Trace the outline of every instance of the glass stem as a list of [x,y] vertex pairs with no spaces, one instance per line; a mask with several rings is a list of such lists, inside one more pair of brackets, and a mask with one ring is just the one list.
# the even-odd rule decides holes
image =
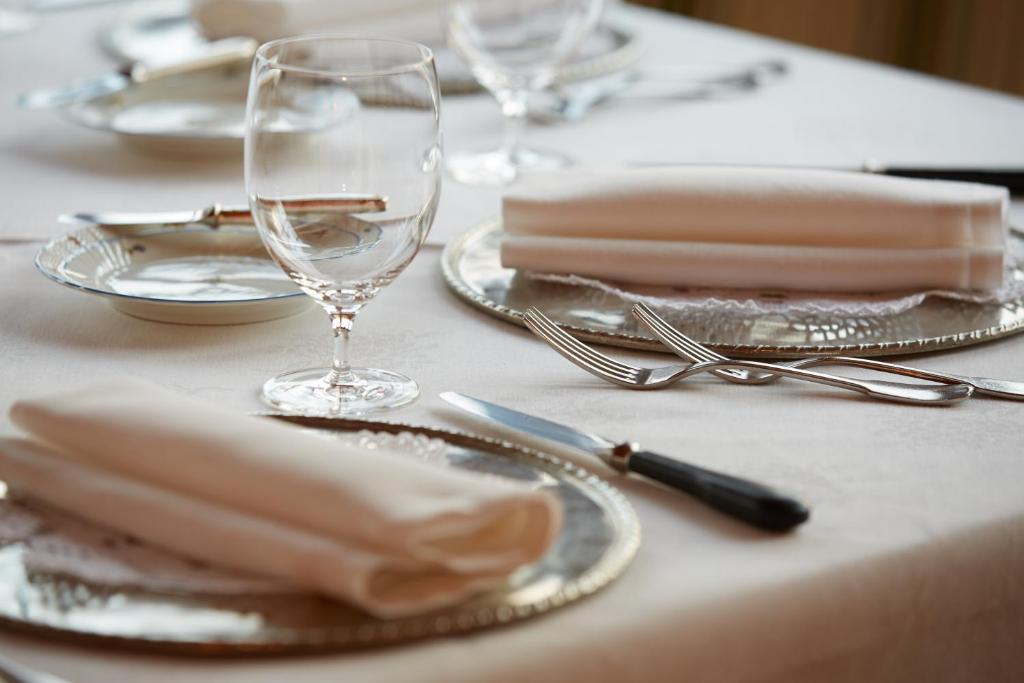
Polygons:
[[333,387],[351,386],[357,383],[357,379],[351,370],[349,362],[349,337],[353,326],[354,314],[339,311],[330,314],[331,323],[334,336],[334,349],[332,369],[325,380]]
[[503,91],[496,96],[500,104],[505,121],[505,140],[501,151],[508,160],[514,165],[518,154],[519,146],[526,123],[528,90],[520,89]]

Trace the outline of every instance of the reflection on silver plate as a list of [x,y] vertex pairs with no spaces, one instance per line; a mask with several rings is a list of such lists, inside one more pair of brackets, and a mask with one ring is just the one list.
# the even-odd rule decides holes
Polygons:
[[[670,310],[659,311],[675,326],[697,340],[725,354],[741,357],[801,357],[813,355],[842,355],[873,356],[907,354],[965,346],[1024,331],[1024,298],[1001,304],[981,304],[932,297],[902,314],[841,318],[809,314],[796,320],[774,315],[749,316],[683,313]],[[442,262],[444,277],[456,294],[467,302],[503,320],[522,325],[522,313],[534,305],[581,339],[622,347],[668,352],[630,313],[631,303],[593,288],[532,279],[515,270],[501,268],[499,254],[501,225],[494,219],[472,229],[447,245]]]
[[[102,31],[99,38],[104,49],[119,60],[165,63],[179,59],[206,41],[190,18],[189,3],[178,0],[167,0],[141,4],[128,10],[117,22]],[[610,73],[626,66],[638,59],[642,52],[642,44],[628,27],[608,23],[599,27],[580,51],[576,59],[561,68],[558,78],[562,82],[591,78]],[[444,47],[435,48],[441,89],[445,95],[478,91],[480,87],[469,70],[460,59]]]
[[617,490],[593,475],[547,455],[502,442],[460,432],[387,423],[303,417],[281,418],[309,427],[332,430],[371,430],[390,433],[411,432],[446,441],[448,463],[456,467],[517,479],[550,491],[563,506],[563,528],[549,551],[539,562],[514,572],[503,585],[459,605],[416,617],[382,621],[336,602],[314,596],[291,593],[285,596],[263,594],[206,596],[184,592],[100,589],[76,579],[26,569],[23,546],[17,541],[0,548],[0,623],[52,638],[192,654],[223,655],[365,648],[504,625],[557,609],[597,591],[618,577],[633,559],[640,541],[639,523],[629,503]]
[[199,225],[184,227],[131,226],[114,228],[84,227],[54,239],[42,248],[36,258],[37,268],[47,277],[61,284],[103,297],[117,310],[136,317],[165,322],[193,324],[235,324],[274,319],[298,313],[312,303],[268,256],[254,228],[211,228]]

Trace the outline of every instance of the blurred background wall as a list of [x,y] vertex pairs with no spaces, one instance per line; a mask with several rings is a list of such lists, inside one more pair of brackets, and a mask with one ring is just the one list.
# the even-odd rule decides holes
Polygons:
[[632,0],[637,3],[676,12],[697,18],[812,46],[887,63],[1024,96],[1024,52],[1019,45],[1024,36],[1024,0]]

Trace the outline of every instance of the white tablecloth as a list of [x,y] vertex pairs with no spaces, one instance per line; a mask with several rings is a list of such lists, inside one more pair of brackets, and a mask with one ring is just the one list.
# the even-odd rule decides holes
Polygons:
[[[582,603],[514,628],[362,654],[231,661],[163,657],[77,647],[0,632],[0,652],[80,683],[108,681],[295,681],[705,681],[1022,680],[1024,665],[1019,645],[1024,635],[1024,509],[1023,404],[980,399],[949,409],[883,404],[793,382],[752,389],[699,378],[662,392],[632,394],[579,372],[522,329],[494,320],[454,299],[440,279],[439,244],[497,209],[497,192],[447,184],[431,245],[356,321],[353,359],[406,372],[421,382],[423,397],[390,419],[485,430],[448,409],[436,396],[443,390],[465,391],[703,464],[777,484],[813,505],[813,520],[784,538],[758,534],[680,495],[600,470],[624,489],[640,515],[645,537],[638,558],[620,582]],[[119,374],[135,375],[245,410],[258,408],[259,384],[277,371],[323,362],[329,352],[329,326],[318,312],[256,325],[200,328],[153,323],[122,316],[100,301],[48,283],[31,266],[37,244],[17,242],[56,234],[55,213],[85,209],[160,210],[242,199],[239,159],[199,163],[143,156],[106,135],[73,127],[50,114],[14,111],[13,94],[30,87],[90,74],[104,64],[93,45],[93,30],[115,12],[106,8],[47,16],[37,32],[0,42],[1,182],[4,210],[0,220],[0,373],[0,411],[27,392]],[[530,130],[529,141],[570,152],[586,163],[686,161],[858,164],[867,156],[903,163],[1024,163],[1024,101],[824,54],[659,14],[635,11],[631,15],[650,41],[650,63],[696,59],[737,62],[774,55],[791,60],[791,77],[748,98],[710,103],[626,102],[603,108],[582,124]],[[913,359],[921,367],[1024,379],[1024,337]],[[483,96],[445,100],[447,148],[486,147],[501,134],[497,108]],[[664,357],[622,352],[622,357],[658,362]]]

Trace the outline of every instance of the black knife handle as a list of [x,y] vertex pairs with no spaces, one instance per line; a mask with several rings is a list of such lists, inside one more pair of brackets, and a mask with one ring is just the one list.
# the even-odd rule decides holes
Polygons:
[[912,178],[962,181],[997,185],[1007,187],[1012,195],[1024,194],[1024,169],[947,168],[917,168],[885,167],[876,171],[887,175]]
[[780,494],[765,486],[746,480],[708,470],[652,452],[638,451],[631,454],[628,461],[628,468],[632,471],[693,495],[712,507],[763,529],[775,531],[787,531],[809,519],[809,510],[797,500]]

